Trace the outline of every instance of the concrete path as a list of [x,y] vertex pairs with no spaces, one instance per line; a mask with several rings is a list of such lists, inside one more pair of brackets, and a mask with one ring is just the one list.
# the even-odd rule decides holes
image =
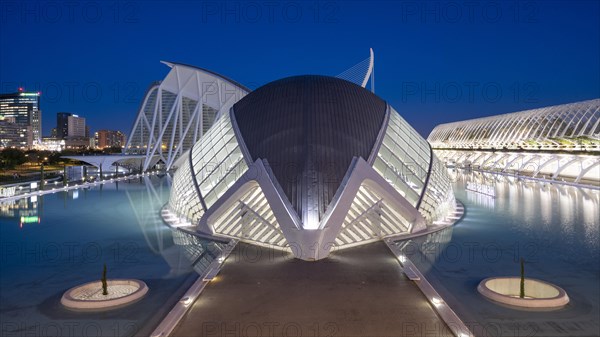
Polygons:
[[239,243],[226,262],[220,274],[209,284],[190,310],[173,332],[172,336],[452,336],[447,326],[439,317],[416,285],[403,274],[396,259],[382,241],[336,252],[327,259],[316,262],[302,261],[280,251]]

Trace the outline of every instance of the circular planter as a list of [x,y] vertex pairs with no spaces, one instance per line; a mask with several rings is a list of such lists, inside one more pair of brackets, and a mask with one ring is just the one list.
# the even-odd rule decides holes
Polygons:
[[107,281],[107,287],[108,295],[102,295],[102,283],[100,280],[91,282],[71,288],[62,295],[61,302],[66,308],[77,310],[108,310],[130,304],[139,300],[147,293],[149,289],[143,281],[132,279],[113,279]]
[[525,278],[524,284],[525,288],[525,297],[520,299],[520,277],[495,277],[485,279],[479,283],[477,290],[484,296],[494,301],[514,306],[529,308],[558,308],[564,306],[569,302],[569,298],[566,292],[561,288],[557,286],[537,279]]

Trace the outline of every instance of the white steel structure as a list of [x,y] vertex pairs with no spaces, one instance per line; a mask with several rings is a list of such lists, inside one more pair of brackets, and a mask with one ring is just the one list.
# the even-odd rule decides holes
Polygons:
[[365,88],[370,80],[371,92],[375,93],[374,62],[374,53],[372,48],[370,48],[370,56],[366,59],[362,61],[350,68],[336,76],[336,77],[355,83]]
[[600,150],[600,99],[586,101],[548,107],[469,120],[438,125],[433,130],[427,139],[435,149],[505,149],[550,150]]
[[425,231],[454,212],[456,204],[446,167],[433,155],[431,147],[395,110],[369,91],[347,81],[325,76],[298,76],[272,82],[249,94],[220,115],[212,128],[195,144],[182,161],[174,176],[170,199],[163,211],[163,216],[176,217],[195,226],[197,231],[205,235],[243,240],[247,242],[291,251],[296,257],[307,260],[317,260],[327,257],[331,250],[359,245],[404,233],[416,233]]
[[448,164],[472,167],[480,170],[522,174],[555,179],[559,177],[568,177],[578,183],[584,180],[597,184],[600,177],[600,99],[586,101],[543,108],[439,125],[429,135],[428,140],[438,156]]
[[143,166],[144,171],[161,161],[165,164],[167,170],[174,166],[176,159],[194,145],[212,125],[217,115],[224,111],[228,111],[231,106],[250,91],[246,87],[223,76],[207,70],[183,64],[161,61],[172,69],[161,82],[153,83],[147,91],[138,113],[124,151],[128,154],[142,154],[146,156]]
[[[235,103],[251,91],[248,88],[226,77],[205,69],[179,63],[160,61],[171,68],[165,79],[150,85],[144,97],[123,153],[146,156],[142,169],[147,170],[159,162],[163,163],[166,170],[178,167],[177,159],[202,137],[214,123],[216,116],[229,109]],[[374,89],[374,54],[371,48],[369,57],[337,76],[365,87],[370,80],[372,92]]]

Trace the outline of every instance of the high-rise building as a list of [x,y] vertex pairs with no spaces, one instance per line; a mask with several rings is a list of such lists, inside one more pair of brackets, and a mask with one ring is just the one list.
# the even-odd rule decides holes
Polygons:
[[41,143],[42,131],[42,119],[40,107],[40,92],[30,92],[24,91],[21,87],[17,93],[0,94],[0,118],[14,125],[3,124],[3,128],[18,129],[19,138],[23,138],[23,141],[19,141],[17,147],[30,149],[35,145]]
[[100,130],[95,133],[95,144],[96,148],[101,149],[113,147],[124,147],[126,142],[126,137],[124,133],[120,131],[116,130]]
[[30,127],[24,127],[15,123],[14,122],[14,118],[4,118],[0,115],[0,149],[9,148],[16,148],[25,149],[29,148],[28,144],[32,142],[32,138],[27,136],[31,134]]
[[77,115],[71,115],[67,117],[67,137],[71,138],[72,137],[86,137],[86,131],[85,118],[81,117]]
[[56,138],[65,140],[65,148],[70,149],[85,149],[93,146],[93,139],[89,139],[89,127],[86,127],[86,119],[75,114],[66,112],[59,112],[57,115]]
[[58,114],[57,112],[57,116],[56,133],[57,131],[56,137],[61,139],[65,139],[68,135],[68,117],[73,115],[72,113],[64,112],[59,112]]

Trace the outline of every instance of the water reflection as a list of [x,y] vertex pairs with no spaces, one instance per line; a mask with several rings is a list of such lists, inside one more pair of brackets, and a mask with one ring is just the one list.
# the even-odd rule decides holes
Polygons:
[[0,203],[0,219],[4,218],[9,219],[19,219],[19,227],[22,228],[28,224],[39,224],[41,221],[40,213],[41,201],[37,196],[32,196],[32,197]]
[[[494,212],[498,214],[507,214],[513,219],[518,219],[518,226],[523,230],[530,232],[542,229],[562,234],[565,240],[569,240],[573,243],[583,243],[595,251],[599,245],[600,191],[559,184],[552,184],[527,180],[520,180],[510,176],[494,175],[489,173],[471,172],[460,170],[452,170],[451,174],[455,179],[455,189],[460,197],[466,198],[468,203]],[[476,192],[466,191],[465,187],[468,182],[475,182],[485,184],[493,184],[497,198],[492,198]]]
[[[456,311],[458,315],[483,326],[498,326],[497,333],[481,335],[511,335],[515,326],[528,326],[533,322],[536,327],[535,336],[594,336],[598,333],[600,268],[600,191],[571,186],[516,179],[512,177],[453,170],[455,196],[464,203],[466,211],[465,217],[452,228],[451,239],[430,236],[413,240],[412,245],[404,242],[406,254],[412,252],[411,259]],[[531,277],[550,281],[563,287],[572,299],[569,305],[560,310],[540,314],[509,309],[484,300],[475,290],[479,282],[485,278],[496,276],[519,275],[519,258],[526,259],[526,273]],[[496,199],[487,198],[465,190],[467,182],[494,184]]]
[[41,222],[43,202],[44,198],[60,198],[64,207],[65,217],[71,212],[69,208],[75,207],[77,200],[81,198],[85,200],[90,190],[96,191],[99,198],[112,198],[110,194],[103,194],[112,191],[124,191],[136,221],[140,228],[148,248],[156,255],[160,255],[169,266],[171,271],[163,278],[175,278],[194,271],[200,275],[206,274],[208,267],[220,254],[226,242],[215,242],[198,237],[189,232],[168,227],[159,216],[160,209],[168,200],[172,178],[169,174],[159,177],[142,177],[120,182],[89,188],[60,192],[51,195],[26,198],[0,203],[0,219],[6,219],[13,223],[18,222],[20,229],[30,224],[37,224]]
[[172,179],[169,174],[165,179],[161,180],[158,186],[147,177],[143,177],[143,185],[146,190],[136,191],[140,195],[132,196],[128,190],[126,192],[137,221],[143,233],[149,248],[163,258],[171,268],[167,278],[177,276],[188,273],[193,270],[202,277],[206,274],[210,265],[220,254],[225,244],[224,242],[216,242],[204,239],[183,230],[169,227],[160,218],[159,212],[162,206],[167,202]]

